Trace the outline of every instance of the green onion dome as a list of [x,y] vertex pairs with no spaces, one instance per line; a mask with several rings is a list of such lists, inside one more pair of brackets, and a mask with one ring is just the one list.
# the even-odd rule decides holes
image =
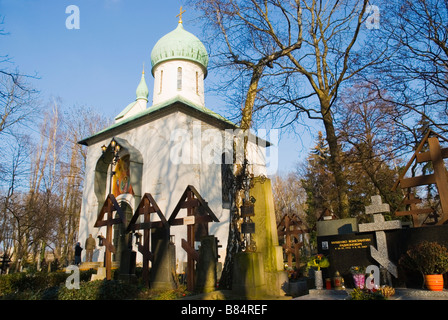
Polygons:
[[202,42],[195,36],[191,33],[185,30],[181,22],[179,23],[176,29],[167,34],[160,39],[159,40],[154,47],[151,53],[152,74],[154,75],[153,69],[159,64],[165,61],[180,59],[192,61],[198,63],[203,67],[205,77],[207,73],[208,59],[208,54],[206,49]]

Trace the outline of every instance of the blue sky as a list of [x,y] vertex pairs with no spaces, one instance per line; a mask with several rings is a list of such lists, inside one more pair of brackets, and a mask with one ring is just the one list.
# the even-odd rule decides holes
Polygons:
[[[192,21],[196,14],[180,0],[165,0],[161,1],[135,0],[0,0],[0,14],[4,19],[3,29],[9,34],[0,38],[0,55],[8,54],[11,61],[10,67],[19,69],[21,73],[39,76],[31,82],[40,93],[43,100],[47,100],[51,97],[60,97],[65,107],[86,105],[109,117],[114,117],[135,99],[135,91],[140,79],[143,63],[147,67],[146,79],[150,92],[150,102],[152,97],[153,78],[150,73],[150,53],[157,40],[177,26],[179,7],[184,5],[185,13],[183,19],[185,29],[201,38],[201,26]],[[297,161],[308,153],[312,145],[291,135],[281,134],[279,146],[279,171],[284,172],[294,169]],[[76,5],[80,12],[80,29],[66,29],[66,21],[70,14],[66,13],[66,8],[71,5]],[[226,106],[210,93],[206,93],[206,106],[211,109],[225,116]],[[215,75],[209,74],[205,83],[212,81]]]

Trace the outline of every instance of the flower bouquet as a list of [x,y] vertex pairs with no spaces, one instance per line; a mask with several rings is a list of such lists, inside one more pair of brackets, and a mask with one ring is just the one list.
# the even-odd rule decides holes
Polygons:
[[365,268],[363,267],[357,266],[353,266],[349,269],[352,274],[355,286],[355,288],[363,289],[365,284]]
[[324,268],[329,267],[330,264],[328,259],[322,254],[318,254],[316,255],[311,257],[308,261],[307,265],[307,269],[309,269],[311,267],[317,267],[317,269],[319,272],[321,268]]
[[313,256],[308,260],[307,265],[307,270],[312,267],[318,268],[316,272],[315,270],[315,283],[316,289],[323,289],[323,281],[321,268],[325,268],[329,267],[330,264],[328,259],[322,254],[318,254],[314,256]]

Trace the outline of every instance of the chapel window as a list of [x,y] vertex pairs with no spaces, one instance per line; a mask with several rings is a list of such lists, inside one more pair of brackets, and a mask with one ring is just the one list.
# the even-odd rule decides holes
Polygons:
[[163,93],[162,92],[163,75],[163,70],[161,70],[160,75],[160,83],[159,94]]
[[199,95],[199,74],[200,73],[196,72],[196,94]]
[[180,67],[178,67],[177,76],[177,90],[182,90],[182,68]]

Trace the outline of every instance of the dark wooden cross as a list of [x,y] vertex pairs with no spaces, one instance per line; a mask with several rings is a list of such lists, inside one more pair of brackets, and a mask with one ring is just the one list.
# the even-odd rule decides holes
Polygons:
[[[447,139],[444,138],[430,130],[429,130],[421,142],[394,186],[392,190],[395,190],[399,184],[402,189],[425,185],[434,184],[436,185],[439,195],[442,212],[440,219],[436,220],[438,225],[445,224],[448,220],[448,174],[443,159],[448,158],[448,148],[441,148],[437,137],[430,137],[431,133],[445,140]],[[431,161],[434,173],[428,175],[424,175],[408,178],[404,178],[404,176],[414,161],[421,163]],[[426,211],[420,211],[420,212],[413,210],[407,214],[416,214],[431,213]],[[429,151],[421,152],[426,142],[429,148]],[[400,211],[398,215],[404,215],[406,211]],[[414,201],[407,201],[412,203]]]
[[301,220],[295,215],[291,217],[287,214],[285,214],[277,225],[277,229],[279,240],[285,239],[285,242],[282,246],[287,256],[288,266],[291,267],[292,265],[293,256],[295,257],[296,267],[299,268],[300,266],[300,249],[303,245],[303,242],[299,240],[299,235],[305,232],[301,227],[303,224]]
[[[187,240],[182,239],[182,247],[187,253],[187,291],[194,291],[195,281],[195,261],[199,261],[199,253],[194,249],[195,233],[199,229],[203,231],[202,235],[208,235],[208,222],[219,222],[219,220],[209,207],[207,203],[193,186],[189,185],[184,192],[172,213],[168,221],[170,226],[181,225],[187,225]],[[187,209],[187,216],[184,218],[176,218],[181,209]]]
[[[138,250],[143,256],[143,269],[142,276],[144,281],[148,286],[149,282],[149,261],[153,261],[153,255],[150,249],[150,230],[153,228],[165,228],[168,236],[169,236],[169,226],[168,222],[150,193],[145,193],[140,203],[131,219],[127,228],[126,232],[134,232],[138,230],[143,230],[143,244],[137,242]],[[152,213],[156,213],[160,220],[161,221],[151,221],[150,217]],[[137,223],[138,218],[143,214],[144,220],[142,223]]]
[[[113,225],[118,224],[122,224],[126,225],[126,219],[125,215],[121,209],[115,198],[113,194],[109,194],[104,203],[97,217],[94,227],[100,228],[101,227],[106,226],[106,238],[101,239],[106,248],[105,264],[106,270],[106,279],[111,281],[112,258],[111,254],[117,252],[112,242]],[[113,218],[113,212],[117,212],[118,216],[117,218]],[[107,217],[104,221],[104,218],[107,213]]]

